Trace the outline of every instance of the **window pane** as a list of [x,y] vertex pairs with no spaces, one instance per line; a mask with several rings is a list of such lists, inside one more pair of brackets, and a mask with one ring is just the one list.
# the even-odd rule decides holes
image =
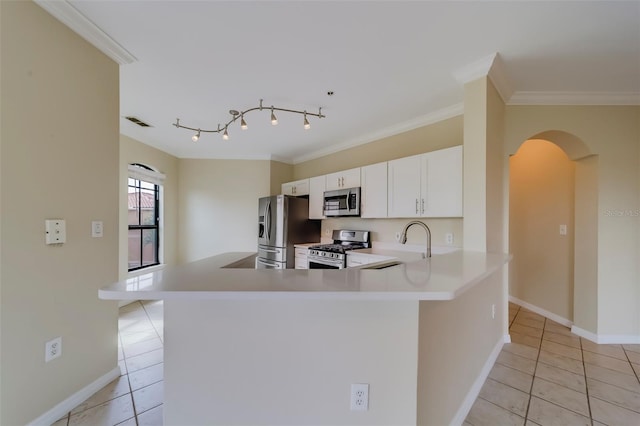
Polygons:
[[142,230],[134,230],[128,230],[128,268],[131,269],[136,268],[142,266],[141,259],[141,250]]
[[155,225],[155,190],[150,190],[142,189],[140,193],[141,225]]
[[128,225],[139,225],[139,215],[138,211],[139,197],[139,193],[137,189],[129,187],[128,198]]
[[144,229],[142,235],[142,245],[143,243],[142,252],[142,266],[150,265],[158,263],[156,255],[157,251],[156,249],[157,243],[157,231],[154,229]]

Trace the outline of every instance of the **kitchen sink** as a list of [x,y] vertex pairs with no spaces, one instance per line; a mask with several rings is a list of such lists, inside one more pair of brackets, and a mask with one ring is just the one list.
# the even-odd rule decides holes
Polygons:
[[404,264],[403,263],[403,262],[396,260],[389,260],[391,261],[381,262],[377,262],[369,265],[365,265],[360,268],[362,269],[367,269],[380,270]]

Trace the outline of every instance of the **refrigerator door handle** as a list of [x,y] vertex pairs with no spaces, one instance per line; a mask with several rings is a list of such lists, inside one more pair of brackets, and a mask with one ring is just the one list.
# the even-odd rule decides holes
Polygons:
[[263,265],[275,267],[277,268],[280,265],[273,263],[266,262],[263,260],[258,258],[257,261],[259,263]]
[[267,232],[267,241],[271,241],[271,203],[272,202],[268,201],[265,210],[266,234]]

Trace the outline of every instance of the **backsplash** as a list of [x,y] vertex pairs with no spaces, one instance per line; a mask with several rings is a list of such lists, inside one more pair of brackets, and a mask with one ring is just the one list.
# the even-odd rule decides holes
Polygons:
[[[454,237],[452,246],[461,248],[463,243],[463,218],[439,218],[435,219],[429,218],[377,219],[364,219],[357,217],[342,217],[322,220],[322,232],[321,234],[323,239],[331,239],[331,231],[339,229],[367,230],[371,232],[371,242],[384,242],[393,243],[397,242],[395,234],[401,232],[405,225],[412,220],[419,220],[423,222],[430,228],[432,235],[432,246],[447,246],[445,238],[447,233],[453,233]],[[425,244],[426,239],[425,232],[418,227],[414,226],[409,230],[407,244]]]

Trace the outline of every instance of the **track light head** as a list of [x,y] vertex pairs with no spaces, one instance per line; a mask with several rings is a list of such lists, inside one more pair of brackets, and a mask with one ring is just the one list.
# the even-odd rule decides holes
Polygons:
[[248,127],[246,122],[244,118],[244,116],[242,113],[241,118],[241,128],[242,130],[246,130]]
[[223,140],[228,140],[229,138],[228,132],[227,130],[227,126],[225,126],[225,129],[223,134],[222,137]]
[[277,125],[278,123],[277,117],[275,116],[274,112],[274,108],[272,105],[271,110],[271,124],[273,125]]
[[306,130],[310,129],[310,124],[307,118],[307,113],[305,110],[304,115],[303,129],[304,128]]
[[201,133],[199,129],[197,132],[197,133],[192,136],[192,141],[196,142],[198,141],[200,137],[200,133]]

